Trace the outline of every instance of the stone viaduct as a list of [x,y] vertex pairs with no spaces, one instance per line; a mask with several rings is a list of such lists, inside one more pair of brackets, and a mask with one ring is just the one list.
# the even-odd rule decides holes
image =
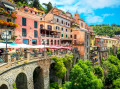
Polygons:
[[[51,58],[53,56],[44,56],[46,55],[39,57],[35,55],[34,57],[30,57],[30,52],[26,51],[24,57],[25,58],[21,60],[20,59],[18,64],[18,61],[10,62],[9,61],[10,55],[8,54],[4,54],[6,58],[6,64],[0,65],[0,89],[14,89],[14,88],[13,84],[16,83],[16,85],[17,89],[48,89],[51,87],[49,86],[51,77],[54,78],[56,77],[53,69],[52,69],[54,62]],[[60,55],[55,54],[54,56],[64,56],[64,54]],[[74,56],[78,57],[75,55],[74,55]],[[76,59],[75,61],[77,61]],[[75,65],[75,62],[74,63]]]
[[[55,62],[50,58],[53,56],[46,56],[44,53],[44,56],[41,56],[39,57],[35,55],[34,57],[30,57],[30,52],[26,51],[23,59],[15,61],[17,60],[13,61],[15,62],[11,61],[11,62],[9,61],[11,57],[10,58],[10,54],[4,54],[5,59],[5,63],[1,64],[0,65],[0,89],[12,89],[14,88],[13,84],[17,83],[16,84],[17,89],[49,89],[49,85],[50,81],[49,77],[50,73],[50,66]],[[56,53],[54,56],[56,55],[58,56]]]

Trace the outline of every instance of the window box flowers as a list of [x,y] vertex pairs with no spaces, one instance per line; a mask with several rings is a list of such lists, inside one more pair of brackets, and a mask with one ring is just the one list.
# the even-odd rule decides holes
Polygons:
[[8,22],[4,20],[0,20],[0,24],[1,26],[5,26],[16,27],[14,28],[18,27],[18,24],[12,22]]
[[16,13],[18,12],[14,11],[6,11],[2,8],[0,8],[0,15],[3,15],[17,19],[15,18],[17,18]]

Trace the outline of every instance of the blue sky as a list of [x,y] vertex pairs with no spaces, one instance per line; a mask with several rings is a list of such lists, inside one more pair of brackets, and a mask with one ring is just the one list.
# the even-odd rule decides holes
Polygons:
[[56,7],[64,11],[68,11],[72,13],[74,15],[75,12],[76,14],[76,9],[79,14],[81,19],[82,17],[86,22],[87,23],[90,25],[93,24],[93,25],[98,24],[116,24],[120,25],[120,0],[40,0],[41,5],[43,3],[48,3],[49,1],[52,2],[53,6],[57,5],[56,6]]

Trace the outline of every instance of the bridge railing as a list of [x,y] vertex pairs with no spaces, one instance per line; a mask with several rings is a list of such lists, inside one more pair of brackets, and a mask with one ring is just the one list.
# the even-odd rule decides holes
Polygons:
[[24,61],[23,62],[27,60],[29,62],[31,60],[40,59],[41,57],[44,58],[45,57],[46,59],[47,56],[51,57],[49,56],[57,55],[62,56],[64,54],[69,53],[67,51],[69,50],[61,51],[58,49],[56,51],[52,52],[44,52],[46,51],[40,52],[37,51],[31,52],[27,49],[25,51],[17,52],[11,54],[7,53],[3,53],[1,57],[0,55],[0,68],[2,64],[2,67],[4,63],[5,65],[8,64],[6,65],[10,64],[10,65],[20,62]]

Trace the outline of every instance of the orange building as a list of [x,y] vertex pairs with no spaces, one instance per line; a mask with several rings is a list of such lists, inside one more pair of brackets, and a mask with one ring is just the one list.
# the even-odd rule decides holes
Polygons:
[[79,50],[80,58],[85,59],[83,60],[87,59],[90,59],[89,55],[90,47],[90,35],[89,31],[85,28],[85,24],[86,25],[84,20],[81,18],[79,18],[79,14],[75,14],[74,18],[75,16],[75,21],[79,26],[79,28],[74,28],[72,33],[73,35],[73,47],[78,49]]
[[50,22],[54,23],[53,27],[53,31],[56,31],[61,33],[61,45],[63,46],[67,46],[71,47],[72,45],[72,31],[73,29],[71,27],[71,21],[75,20],[70,16],[72,16],[71,13],[67,12],[65,13],[61,10],[56,8],[55,6],[49,13],[45,15],[44,20]]

